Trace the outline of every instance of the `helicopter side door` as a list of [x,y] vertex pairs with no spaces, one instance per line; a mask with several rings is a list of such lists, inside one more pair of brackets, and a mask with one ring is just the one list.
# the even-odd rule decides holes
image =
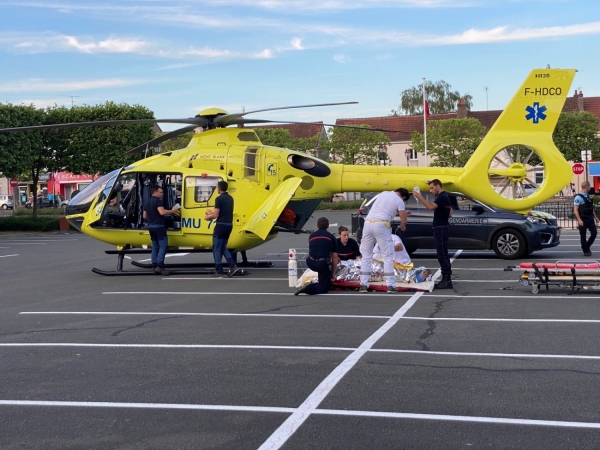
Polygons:
[[182,188],[182,192],[181,229],[183,233],[202,234],[212,234],[214,225],[213,220],[205,220],[204,217],[207,210],[214,208],[217,195],[217,184],[223,178],[212,176],[185,176]]

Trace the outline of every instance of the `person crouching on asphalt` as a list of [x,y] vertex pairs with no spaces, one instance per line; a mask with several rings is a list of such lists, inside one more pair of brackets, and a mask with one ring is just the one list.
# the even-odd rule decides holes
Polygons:
[[405,232],[408,218],[404,203],[410,196],[409,192],[402,187],[394,191],[386,191],[378,194],[365,220],[360,248],[360,252],[362,256],[360,275],[360,285],[359,292],[363,293],[368,292],[369,282],[372,272],[373,249],[378,243],[384,262],[384,275],[388,293],[396,293],[396,280],[393,261],[394,253],[394,245],[392,239],[390,223],[395,216],[399,214],[401,221],[399,229]]
[[451,274],[452,276],[451,264],[448,252],[449,224],[449,220],[452,210],[450,200],[446,192],[443,190],[441,181],[437,179],[429,181],[429,191],[436,196],[434,203],[427,201],[420,192],[414,191],[413,196],[420,201],[429,210],[433,210],[433,234],[436,248],[437,258],[439,263],[442,276],[442,280],[434,285],[436,289],[453,289]]
[[336,239],[332,234],[328,232],[329,222],[327,218],[322,217],[317,220],[317,230],[310,234],[309,239],[309,255],[306,260],[308,268],[318,273],[318,283],[310,283],[296,289],[294,296],[303,293],[310,295],[323,294],[328,292],[330,285],[332,279],[335,275],[336,268],[339,261],[337,253],[337,244]]

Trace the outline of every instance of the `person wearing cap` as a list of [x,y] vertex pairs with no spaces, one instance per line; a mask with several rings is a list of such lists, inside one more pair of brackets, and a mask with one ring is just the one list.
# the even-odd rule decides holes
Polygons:
[[429,191],[436,196],[434,202],[430,202],[424,198],[422,194],[417,190],[413,191],[413,196],[421,202],[426,209],[434,211],[433,216],[433,234],[436,248],[437,258],[439,263],[442,276],[442,280],[434,285],[436,289],[453,289],[451,274],[452,276],[451,264],[448,252],[449,224],[449,218],[452,212],[451,202],[447,194],[443,189],[441,181],[437,179],[429,181]]
[[401,222],[399,227],[401,231],[405,231],[408,217],[404,202],[411,196],[405,188],[399,188],[394,191],[384,191],[377,195],[365,220],[360,248],[362,258],[360,274],[360,285],[359,292],[368,292],[369,284],[372,270],[373,248],[378,244],[384,263],[384,275],[388,293],[396,293],[396,280],[393,261],[394,253],[394,245],[392,239],[390,223],[395,216],[399,214]]

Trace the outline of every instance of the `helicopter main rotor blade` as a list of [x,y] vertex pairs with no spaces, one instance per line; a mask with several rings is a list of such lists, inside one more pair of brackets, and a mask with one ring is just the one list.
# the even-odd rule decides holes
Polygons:
[[235,119],[229,123],[229,125],[240,124],[260,124],[264,123],[287,124],[315,125],[317,125],[332,127],[341,128],[357,129],[369,131],[378,131],[390,133],[395,133],[402,132],[399,130],[390,130],[378,128],[373,128],[361,126],[328,124],[319,122],[303,122],[297,121],[275,120],[253,119],[247,119],[242,118],[238,119]]
[[194,124],[194,127],[205,126],[208,122],[204,117],[195,117],[194,118],[178,119],[143,119],[117,120],[90,122],[78,122],[58,124],[41,125],[9,128],[4,128],[0,129],[0,132],[23,131],[29,131],[49,129],[61,129],[82,127],[95,126],[106,126],[123,125],[144,124],[167,123]]
[[351,101],[349,102],[328,103],[322,104],[316,104],[304,105],[290,106],[270,108],[251,111],[240,113],[234,113],[221,116],[217,117],[214,121],[215,125],[223,126],[224,127],[233,124],[231,121],[242,117],[248,114],[252,114],[260,112],[293,109],[304,108],[317,107],[332,106],[354,104],[358,104],[358,101]]
[[163,135],[159,136],[136,147],[126,152],[125,155],[129,156],[134,154],[141,153],[152,147],[153,147],[163,142],[187,132],[194,130],[198,126],[194,125],[190,125],[185,127],[169,132]]

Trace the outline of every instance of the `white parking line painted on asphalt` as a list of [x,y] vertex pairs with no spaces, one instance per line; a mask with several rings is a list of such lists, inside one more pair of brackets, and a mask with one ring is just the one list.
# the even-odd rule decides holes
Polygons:
[[[189,410],[222,411],[249,412],[275,413],[294,414],[300,409],[285,407],[245,406],[219,405],[181,404],[157,403],[94,402],[58,401],[14,400],[0,400],[0,406],[22,406],[96,408],[103,408],[152,409]],[[457,422],[501,424],[569,428],[585,428],[600,429],[600,423],[521,419],[494,417],[466,416],[402,413],[370,411],[348,410],[316,409],[311,413],[321,415],[388,418],[418,420],[429,420]]]
[[82,343],[0,343],[0,348],[50,347],[57,348],[103,348],[134,349],[138,348],[149,349],[214,349],[231,350],[242,349],[263,350],[336,351],[369,353],[386,353],[409,354],[428,356],[487,357],[493,358],[556,359],[591,360],[600,360],[600,355],[580,355],[546,354],[506,353],[467,352],[410,350],[400,349],[371,348],[366,350],[361,348],[333,347],[298,346],[254,345],[178,344],[104,344]]
[[[504,300],[505,299],[519,299],[525,301],[531,299],[537,300],[542,299],[592,299],[597,298],[596,293],[590,290],[590,296],[574,295],[530,294],[528,290],[519,294],[515,289],[510,290],[517,293],[519,295],[473,295],[449,294],[438,294],[427,292],[420,292],[428,298],[450,298],[473,299],[488,298]],[[104,295],[148,295],[146,296],[183,295],[240,296],[270,296],[293,295],[293,292],[252,292],[254,293],[232,291],[226,292],[184,291],[180,292],[174,291],[109,291],[101,293]],[[380,292],[374,291],[367,294],[361,294],[356,291],[350,292],[340,292],[324,294],[319,294],[319,298],[324,297],[349,296],[360,297],[364,299],[375,296],[381,296],[391,299],[413,295],[414,291],[398,291],[398,293],[392,296],[383,291]],[[495,288],[492,290],[499,290],[499,288]],[[439,292],[435,290],[432,292]]]
[[244,406],[219,405],[172,404],[158,403],[139,403],[105,402],[78,402],[56,401],[40,401],[18,400],[0,400],[0,405],[11,406],[47,406],[58,407],[56,406],[69,407],[116,408],[129,408],[134,409],[138,408],[147,409],[168,409],[191,410],[237,411],[246,412],[292,413],[294,408],[278,407]]
[[299,350],[322,351],[339,351],[352,352],[358,350],[355,348],[333,347],[288,346],[245,345],[216,345],[188,344],[103,344],[81,343],[0,343],[0,348],[21,347],[76,347],[99,348],[119,348],[172,349],[238,349],[271,350]]
[[[337,315],[333,314],[283,314],[261,313],[212,313],[168,312],[143,312],[111,311],[24,311],[17,314],[22,315],[127,315],[157,316],[182,316],[248,317],[266,317],[289,318],[308,318],[347,319],[389,319],[393,316],[353,315],[341,314]],[[600,323],[600,319],[528,319],[506,318],[473,318],[465,317],[461,318],[449,317],[429,317],[403,316],[401,320],[444,321],[478,321],[501,322],[530,322],[553,323]]]
[[[423,294],[423,292],[417,292],[410,298],[406,302],[391,318],[361,344],[358,349],[351,354],[326,377],[306,399],[293,414],[286,419],[269,437],[259,448],[259,450],[277,450],[285,443],[318,407],[319,405],[337,384],[358,362],[364,354],[368,352],[376,343],[386,333],[397,324],[399,320],[417,301]],[[451,263],[460,255],[461,251],[459,249],[450,260]],[[442,271],[438,270],[431,279],[436,279]]]
[[401,413],[385,412],[359,411],[343,410],[334,410],[316,409],[313,414],[340,415],[348,416],[371,417],[409,419],[466,422],[519,425],[559,427],[578,428],[591,428],[596,429],[600,428],[600,423],[539,420],[505,418],[493,417],[461,416],[426,414]]
[[392,317],[367,339],[325,378],[298,408],[295,412],[284,421],[259,448],[259,450],[275,450],[280,448],[318,407],[318,406],[343,377],[355,366],[363,355],[368,352],[377,341],[398,322],[398,319],[402,317],[416,302],[422,296],[423,292],[418,292],[411,297]]
[[[159,292],[155,291],[137,291],[133,292],[121,291],[108,291],[106,292],[102,292],[103,295],[156,295],[160,296],[169,295],[211,295],[240,296],[270,296],[293,295],[293,292],[256,292],[252,293],[248,292],[241,292],[237,291],[233,292],[215,292],[197,291],[193,292],[187,291],[182,292],[172,291],[163,291]],[[352,292],[329,294],[319,294],[319,297],[330,296],[366,296],[370,297],[375,296],[382,296],[392,300],[403,295],[413,295],[414,291],[399,291],[396,295],[392,296],[384,291],[379,292],[377,291],[370,292],[367,294],[361,294],[356,291]]]
[[449,318],[427,317],[404,316],[402,320],[413,320],[436,321],[479,321],[502,322],[532,322],[555,323],[600,323],[600,320],[588,319],[525,319],[503,318]]
[[[172,254],[167,254],[165,255],[165,259],[170,257],[177,256],[182,256],[189,255],[189,253],[170,253]],[[151,257],[150,259],[145,259],[137,261],[139,262],[146,262],[151,261]],[[131,259],[130,257],[129,259]]]
[[19,315],[143,315],[182,316],[217,316],[250,317],[288,317],[317,318],[349,318],[372,319],[388,319],[393,316],[348,315],[302,314],[283,314],[261,313],[200,313],[178,312],[135,312],[113,311],[98,312],[98,311],[45,311],[34,311],[30,312],[19,312]]
[[35,243],[56,242],[63,242],[76,241],[79,239],[45,239],[41,238],[39,239],[32,239],[24,240],[18,239],[20,240],[14,239],[0,239],[1,242],[6,243]]
[[10,255],[4,255],[0,256],[0,258],[15,257],[20,255],[18,254],[12,254]]

